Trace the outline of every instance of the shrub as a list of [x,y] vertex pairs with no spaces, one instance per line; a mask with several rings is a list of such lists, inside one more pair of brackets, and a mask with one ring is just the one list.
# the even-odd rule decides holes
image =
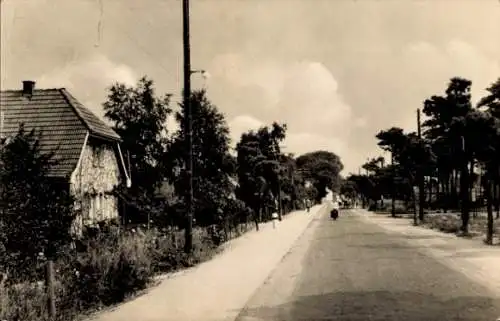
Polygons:
[[172,231],[169,233],[150,234],[150,245],[149,252],[151,256],[154,271],[161,273],[174,271],[180,268],[189,266],[188,262],[188,258],[183,249],[183,242],[181,232],[176,231]]
[[208,227],[207,226],[207,231],[212,243],[217,246],[223,243],[227,240],[226,235],[226,234],[223,227],[219,224],[215,224]]
[[191,264],[197,264],[205,261],[209,259],[218,252],[218,247],[212,240],[209,234],[206,229],[200,228],[196,228],[193,232],[193,253],[191,259]]
[[193,251],[191,255],[184,254],[184,231],[171,231],[168,233],[149,233],[150,243],[150,247],[149,252],[151,256],[155,272],[163,273],[175,271],[179,269],[189,267],[201,262],[205,261],[213,256],[217,251],[217,245],[214,241],[209,229],[199,227],[193,229]]
[[430,228],[439,230],[446,233],[456,233],[459,231],[461,224],[460,218],[452,215],[448,215],[430,215],[426,217],[427,222],[426,223]]
[[77,213],[73,210],[74,201],[65,184],[53,178],[49,178],[51,167],[57,163],[53,158],[53,153],[41,153],[39,138],[34,129],[27,133],[21,125],[17,134],[8,144],[4,146],[0,155],[0,162],[2,166],[0,173],[0,255],[0,270],[10,270],[10,279],[18,282],[38,280],[39,276],[37,267],[39,253],[43,253],[47,257],[54,259],[60,255],[59,251],[67,246],[71,240],[70,226]]
[[0,282],[0,320],[19,321],[41,321],[48,320],[47,301],[43,284],[37,283],[31,283],[27,282],[9,286],[4,282]]
[[86,251],[78,254],[76,260],[70,263],[64,272],[65,288],[71,291],[78,300],[78,309],[87,309],[101,305],[108,305],[120,302],[130,295],[139,290],[145,289],[151,280],[153,272],[152,263],[148,249],[148,238],[144,236],[125,232],[123,236],[106,238],[106,235],[98,236],[96,240],[89,241]]

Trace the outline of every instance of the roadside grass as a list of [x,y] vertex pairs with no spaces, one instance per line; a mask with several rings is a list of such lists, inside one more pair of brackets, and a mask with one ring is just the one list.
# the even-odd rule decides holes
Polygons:
[[[452,233],[458,236],[473,238],[485,237],[487,229],[487,218],[483,216],[473,217],[471,216],[469,223],[469,231],[468,235],[462,235],[460,229],[462,222],[459,213],[438,213],[434,214],[427,214],[425,218],[425,222],[420,225],[432,229],[438,230],[445,233]],[[497,238],[500,234],[500,220],[494,219],[494,234]]]
[[[469,232],[466,236],[460,230],[462,223],[460,213],[456,211],[451,211],[444,213],[440,210],[432,210],[434,211],[425,210],[425,219],[423,223],[419,223],[420,226],[431,229],[437,230],[444,233],[454,234],[460,237],[475,239],[482,238],[483,240],[486,238],[487,224],[487,220],[486,213],[470,213]],[[402,201],[396,201],[395,206],[396,214],[395,218],[409,219],[413,221],[414,214],[412,208],[407,208]],[[385,215],[391,218],[391,200],[384,202],[384,206],[378,206],[374,214]],[[500,220],[494,218],[494,244],[500,243]]]
[[[55,287],[57,312],[58,316],[56,320],[65,321],[85,318],[95,312],[131,299],[142,293],[155,282],[156,276],[188,268],[210,259],[221,250],[214,240],[214,235],[206,228],[194,228],[193,233],[193,251],[191,255],[185,255],[183,231],[160,233],[155,231],[113,234],[103,234],[89,241],[76,253],[69,253],[55,263],[56,282]],[[0,282],[0,320],[48,321],[47,297],[43,280],[26,282],[13,281],[4,276]],[[233,238],[249,230],[241,226],[238,233],[231,234]]]
[[0,320],[17,321],[58,321],[85,320],[97,312],[124,303],[144,293],[168,274],[189,268],[211,259],[222,251],[227,242],[255,229],[253,222],[249,222],[225,227],[225,231],[221,226],[197,227],[193,228],[193,252],[189,255],[184,252],[184,230],[171,230],[159,231],[155,229],[144,231],[140,228],[129,231],[120,230],[116,223],[104,226],[99,232],[77,244],[76,249],[70,250],[54,262],[55,272],[55,282],[54,289],[56,300],[57,319],[53,320],[49,318],[46,289],[43,278],[29,281],[11,280],[6,273],[0,273]]

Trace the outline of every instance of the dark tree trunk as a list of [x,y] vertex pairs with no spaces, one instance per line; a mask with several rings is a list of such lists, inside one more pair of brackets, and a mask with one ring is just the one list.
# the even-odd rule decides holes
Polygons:
[[448,184],[449,188],[447,200],[447,203],[448,209],[453,210],[454,208],[455,197],[456,191],[456,187],[455,172],[454,169],[450,175]]
[[468,191],[469,195],[470,205],[473,210],[473,215],[475,219],[477,216],[477,210],[476,206],[477,206],[475,202],[473,204],[472,199],[472,193],[475,182],[473,179],[475,177],[474,174],[474,166],[475,162],[474,158],[472,158],[470,163],[469,174],[469,180]]
[[[452,208],[457,209],[455,208],[459,208],[459,204],[461,200],[461,194],[459,194],[461,190],[461,181],[459,177],[459,173],[458,169],[454,171],[453,180],[453,185],[454,183],[452,194]],[[465,169],[465,173],[466,171],[468,174],[468,169]],[[461,175],[460,175],[461,178],[463,176]]]
[[259,231],[259,222],[261,215],[262,207],[260,204],[255,211],[254,209],[254,221],[256,229],[256,231]]
[[396,175],[395,169],[393,165],[394,165],[394,151],[391,151],[391,161],[392,171],[391,190],[391,215],[392,217],[396,217],[395,208],[396,187],[395,181]]
[[432,202],[433,188],[433,183],[432,178],[430,178],[428,183],[427,190],[427,208],[431,209],[433,206]]
[[461,212],[462,225],[461,229],[464,234],[468,233],[469,222],[470,218],[469,206],[469,195],[470,197],[469,188],[469,177],[468,162],[463,160],[462,169],[460,175],[460,190]]
[[494,244],[493,243],[493,235],[494,231],[493,222],[493,214],[492,185],[492,181],[489,176],[490,175],[485,175],[486,180],[485,185],[485,193],[487,209],[487,232],[486,243],[490,245]]
[[450,175],[447,175],[444,181],[443,200],[443,212],[446,213],[447,213],[449,207],[450,193],[451,192],[450,187]]
[[496,219],[500,219],[500,209],[499,190],[499,186],[498,181],[494,181],[493,185],[494,187],[493,198],[495,207],[496,215]]
[[422,222],[424,221],[424,216],[425,198],[425,194],[424,179],[422,171],[420,171],[418,179],[419,183],[419,199],[417,200],[419,203],[419,221]]

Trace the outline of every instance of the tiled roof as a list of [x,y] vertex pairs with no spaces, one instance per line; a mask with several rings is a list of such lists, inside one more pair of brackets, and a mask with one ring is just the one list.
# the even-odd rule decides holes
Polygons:
[[20,123],[24,123],[25,130],[34,129],[41,132],[40,147],[42,152],[55,152],[54,159],[59,162],[50,172],[50,176],[63,177],[69,177],[76,167],[84,142],[87,132],[93,136],[115,141],[119,141],[120,137],[101,120],[81,104],[63,88],[59,89],[35,89],[31,98],[24,97],[21,90],[9,90],[0,92],[0,103],[4,114],[3,135],[7,137],[16,134]]
[[91,135],[109,139],[119,141],[121,140],[120,136],[94,114],[73,97],[68,91],[64,89],[60,89],[61,92],[65,97],[90,131]]

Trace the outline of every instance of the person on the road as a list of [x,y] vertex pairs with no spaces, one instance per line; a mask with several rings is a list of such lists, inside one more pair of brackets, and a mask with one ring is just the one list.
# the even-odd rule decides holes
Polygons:
[[338,217],[339,213],[340,206],[338,201],[335,199],[336,200],[332,200],[332,203],[331,216],[334,220],[335,219]]

